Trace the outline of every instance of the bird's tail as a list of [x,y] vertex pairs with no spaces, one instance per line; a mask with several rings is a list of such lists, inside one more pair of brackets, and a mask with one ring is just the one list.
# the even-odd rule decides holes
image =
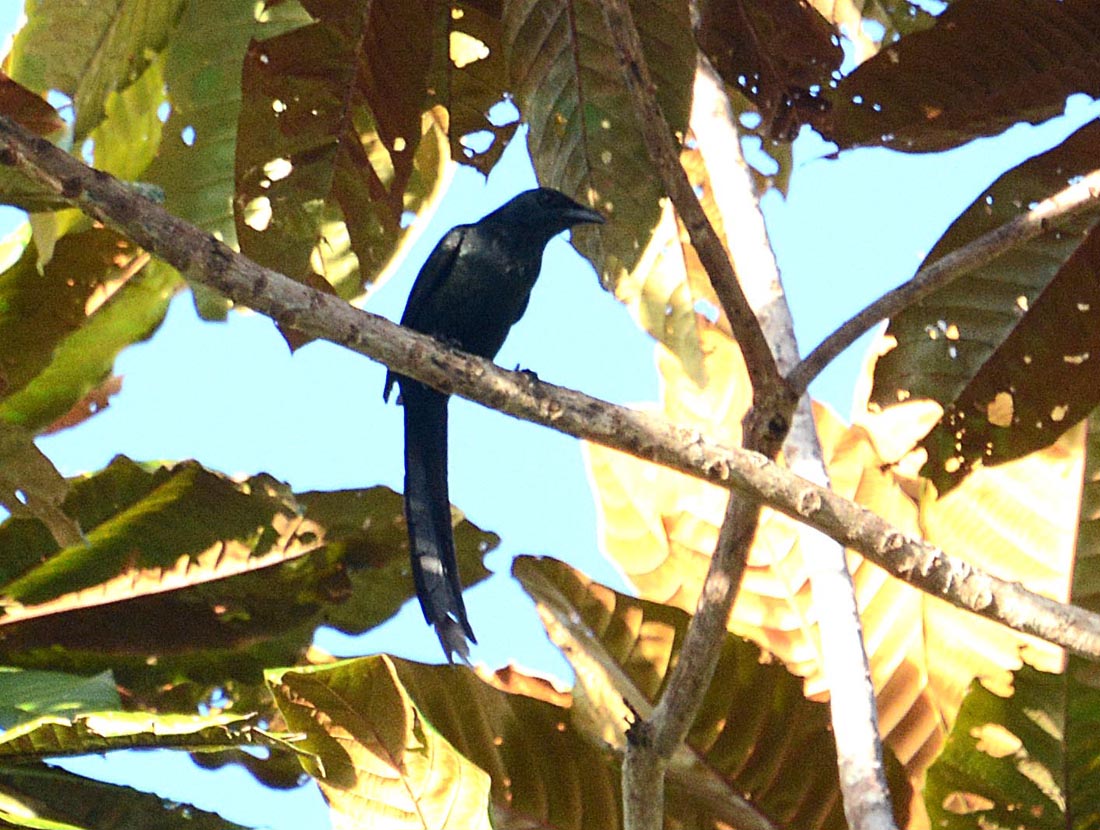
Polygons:
[[449,397],[414,381],[404,380],[401,390],[405,427],[405,513],[409,532],[411,565],[418,598],[427,623],[433,625],[449,661],[456,652],[464,661],[469,653],[466,638],[476,643],[464,606],[452,531],[447,472],[447,406]]

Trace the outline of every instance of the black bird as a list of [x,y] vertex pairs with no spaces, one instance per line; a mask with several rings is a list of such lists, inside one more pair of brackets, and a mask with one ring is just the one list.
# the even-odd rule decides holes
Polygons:
[[[400,323],[465,351],[490,359],[496,356],[513,324],[523,315],[539,272],[544,248],[553,237],[576,224],[604,222],[603,216],[551,188],[527,190],[475,223],[453,227],[436,246],[416,278]],[[449,396],[409,378],[388,371],[383,395],[387,401],[395,380],[400,386],[399,402],[403,405],[405,434],[405,508],[414,581],[425,620],[433,626],[449,661],[457,652],[464,661],[468,655],[467,638],[476,643],[463,602],[452,531],[447,472],[447,407]]]

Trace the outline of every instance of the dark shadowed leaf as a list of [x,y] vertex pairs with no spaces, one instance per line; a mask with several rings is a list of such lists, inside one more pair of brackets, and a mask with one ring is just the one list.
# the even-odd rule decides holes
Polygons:
[[1068,674],[1044,674],[1025,665],[1014,677],[1014,694],[1007,698],[996,695],[975,680],[961,708],[941,757],[929,768],[925,798],[932,824],[945,830],[972,830],[1000,826],[1039,830],[1065,826],[1092,827],[1100,817],[1100,776],[1096,758],[1100,757],[1100,691]]
[[[835,748],[829,729],[828,706],[805,699],[801,680],[778,663],[762,660],[758,646],[733,635],[727,636],[716,674],[687,740],[693,754],[674,760],[669,776],[687,803],[709,803],[713,798],[724,807],[716,815],[729,824],[745,827],[760,826],[760,813],[777,827],[846,828],[836,771]],[[593,737],[622,747],[624,728],[631,718],[627,705],[645,718],[663,691],[690,618],[678,609],[622,595],[594,582],[558,561],[520,556],[513,564],[513,573],[535,600],[551,639],[562,648],[577,674],[574,707],[585,709],[573,716]],[[904,815],[910,791],[901,767],[892,754],[888,759],[895,810]]]
[[[599,228],[576,229],[572,237],[577,248],[595,264],[604,284],[612,290],[624,273],[635,267],[660,217],[660,200],[665,193],[644,143],[635,111],[622,76],[622,69],[597,0],[509,0],[504,9],[505,40],[517,103],[529,127],[528,146],[539,180],[603,211],[610,221]],[[687,126],[696,53],[686,4],[665,0],[632,3],[633,15],[641,35],[646,59],[657,86],[656,94],[672,130],[681,135]]]
[[450,155],[453,159],[472,166],[487,175],[511,139],[519,123],[517,119],[489,120],[489,109],[504,99],[503,94],[508,88],[508,67],[502,41],[503,0],[473,0],[469,2],[453,4],[454,11],[449,15],[449,40],[447,52],[446,72],[440,83],[449,91],[445,101],[449,116]]
[[707,0],[698,4],[700,20],[696,33],[700,48],[729,85],[735,87],[755,103],[766,126],[763,132],[775,138],[793,140],[802,121],[808,120],[802,109],[821,107],[820,93],[830,82],[842,59],[839,38],[834,29],[813,7],[800,0]]
[[410,232],[405,212],[421,212],[442,182],[447,152],[441,130],[425,112],[432,56],[435,5],[429,2],[332,3],[315,0],[305,4],[318,19],[312,24],[250,45],[244,64],[239,132],[250,140],[237,143],[236,231],[245,254],[302,282],[317,274],[341,296],[351,298],[378,279]]
[[[38,830],[61,830],[75,827],[90,830],[111,830],[124,827],[128,830],[246,830],[243,826],[228,821],[215,814],[127,787],[88,779],[59,768],[37,763],[8,767],[0,772],[0,793],[7,804],[0,811],[0,820],[12,826],[34,828]],[[36,818],[27,821],[28,813]]]
[[[1034,418],[1011,438],[998,437],[997,461],[1015,456],[1002,454],[1014,445],[1021,452],[1047,445],[1088,410],[1054,428],[1050,418],[1068,392],[1050,380],[1064,372],[1080,376],[1074,360],[1084,352],[1072,344],[1092,335],[1080,325],[1089,310],[1079,307],[1090,280],[1074,285],[1074,274],[1088,258],[1087,250],[1075,255],[1100,213],[1099,204],[1076,215],[1051,222],[1048,230],[968,273],[892,320],[887,332],[898,344],[879,359],[875,367],[872,402],[880,407],[915,398],[928,398],[966,415],[951,430],[942,426],[934,454],[938,467],[958,454],[954,431],[964,426],[971,434],[964,460],[973,461],[985,455],[989,416],[1002,425],[1012,423],[1007,399],[1002,397],[992,413],[987,406],[1001,389],[995,390],[990,400],[978,400],[1004,371],[1012,370],[1012,411],[1042,413],[1045,426],[1036,432]],[[1030,159],[1002,176],[955,221],[923,264],[929,264],[1026,211],[1031,205],[1065,188],[1076,177],[1092,171],[1097,162],[1094,149],[1100,139],[1100,122],[1091,122],[1054,149]],[[1031,360],[1023,364],[1023,352],[999,353],[1014,330],[1020,332],[1013,348],[1022,347]],[[944,487],[950,477],[940,471],[937,482]],[[981,373],[991,373],[970,391]],[[1079,371],[1087,372],[1089,361],[1083,360]],[[1083,392],[1078,391],[1075,405],[1081,406]]]
[[[135,698],[190,709],[214,689],[249,706],[258,706],[260,674],[265,667],[299,660],[320,625],[329,624],[356,635],[391,617],[412,594],[400,497],[385,489],[295,495],[266,475],[235,482],[190,462],[171,467],[143,466],[120,457],[103,471],[74,483],[64,506],[87,530],[88,543],[60,550],[37,520],[12,518],[0,526],[0,591],[9,599],[0,623],[0,652],[7,664],[88,673],[110,669]],[[462,521],[455,532],[465,584],[473,584],[487,574],[479,560],[495,538]]]
[[1061,268],[1018,325],[982,367],[922,443],[930,455],[922,473],[936,482],[941,494],[980,462],[989,466],[1016,458],[1052,444],[1064,431],[1081,420],[1100,403],[1100,287],[1100,226],[1096,226]]
[[823,111],[814,125],[842,148],[861,145],[883,145],[906,151],[924,152],[951,148],[976,137],[995,134],[1022,120],[1033,124],[1062,113],[1066,97],[1075,93],[1100,94],[1100,4],[1089,0],[957,0],[937,20],[934,28],[916,33],[886,47],[843,80],[828,96],[832,111]]

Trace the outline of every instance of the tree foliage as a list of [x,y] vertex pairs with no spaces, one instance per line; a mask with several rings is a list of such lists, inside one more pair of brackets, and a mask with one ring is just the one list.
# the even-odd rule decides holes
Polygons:
[[[4,165],[0,198],[31,216],[0,248],[0,502],[11,515],[0,527],[0,822],[24,828],[235,827],[219,817],[46,766],[44,758],[138,747],[179,748],[205,766],[238,765],[272,788],[317,781],[337,826],[618,828],[627,724],[653,712],[679,656],[725,513],[726,491],[601,446],[585,446],[605,549],[637,596],[618,593],[551,559],[519,558],[512,569],[577,676],[570,692],[522,672],[419,665],[384,654],[334,663],[310,647],[319,626],[357,635],[380,625],[411,597],[400,496],[384,488],[304,493],[263,474],[242,480],[187,458],[153,462],[122,457],[80,479],[64,481],[32,439],[92,419],[118,390],[116,355],[155,334],[184,277],[121,233],[81,214],[40,182]],[[228,0],[31,0],[0,76],[0,111],[266,266],[343,300],[360,297],[392,275],[449,183],[453,163],[489,171],[509,142],[525,140],[540,181],[601,210],[609,223],[577,231],[573,241],[657,346],[666,417],[736,445],[753,398],[743,354],[685,229],[670,206],[600,0],[274,0],[256,5]],[[911,534],[1048,595],[1096,610],[1097,331],[1100,201],[1093,198],[894,316],[863,371],[868,400],[849,426],[819,406],[816,430],[833,489]],[[706,156],[694,132],[693,85],[703,59],[721,76],[738,130],[759,137],[778,169],[755,178],[756,197],[790,177],[790,144],[805,126],[844,149],[874,145],[911,153],[939,150],[1058,114],[1071,94],[1100,95],[1100,1],[955,0],[936,18],[912,1],[845,3],[790,0],[632,0],[655,99],[680,149],[680,163],[721,240],[733,246]],[[899,827],[1097,824],[1094,671],[1056,649],[926,595],[849,552]],[[828,688],[811,594],[808,527],[765,510],[711,686],[667,777],[667,826],[840,828],[846,821],[827,711]],[[1100,135],[1094,121],[1055,147],[1002,174],[946,231],[926,259],[931,265],[1094,172]],[[482,559],[497,537],[459,519],[455,537],[467,585],[487,576]],[[198,285],[193,299],[206,317],[225,316],[229,301]]]

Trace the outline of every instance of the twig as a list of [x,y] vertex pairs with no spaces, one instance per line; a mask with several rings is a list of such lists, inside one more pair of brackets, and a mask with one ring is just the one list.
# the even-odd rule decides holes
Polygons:
[[614,405],[573,390],[530,379],[529,373],[505,371],[489,361],[446,347],[432,339],[256,264],[191,224],[177,218],[107,174],[94,169],[0,115],[0,164],[13,165],[92,217],[105,223],[195,280],[302,333],[341,345],[445,392],[456,394],[498,411],[619,450],[728,489],[744,492],[848,546],[912,586],[1021,632],[1043,639],[1080,656],[1100,662],[1100,615],[1035,594],[1016,583],[995,578],[894,527],[873,512],[788,471],[758,453],[725,446],[693,430],[653,415]]
[[787,381],[796,393],[802,394],[825,367],[864,333],[882,320],[892,317],[962,276],[991,261],[1011,248],[1034,238],[1050,229],[1053,220],[1065,218],[1096,207],[1095,203],[1100,197],[1100,170],[1094,170],[1073,184],[1039,203],[1035,207],[937,260],[921,270],[908,281],[877,299],[843,324],[816,347],[787,377]]
[[649,152],[675,209],[684,225],[732,328],[734,336],[743,352],[755,396],[774,394],[787,388],[777,368],[768,343],[738,281],[722,243],[706,215],[679,160],[680,152],[653,92],[655,86],[643,57],[640,39],[626,0],[605,0],[601,5],[608,28],[624,66],[623,75]]
[[[648,149],[676,211],[707,274],[743,354],[753,393],[753,405],[744,423],[744,445],[776,457],[798,396],[790,395],[761,326],[738,281],[724,247],[700,203],[680,162],[679,150],[654,94],[654,86],[627,0],[604,0],[601,6],[607,27],[623,67],[623,76]],[[759,515],[759,500],[731,496],[698,603],[664,694],[649,723],[636,725],[648,739],[628,743],[623,773],[625,826],[630,830],[659,830],[664,824],[663,778],[666,762],[685,739],[712,678]]]

